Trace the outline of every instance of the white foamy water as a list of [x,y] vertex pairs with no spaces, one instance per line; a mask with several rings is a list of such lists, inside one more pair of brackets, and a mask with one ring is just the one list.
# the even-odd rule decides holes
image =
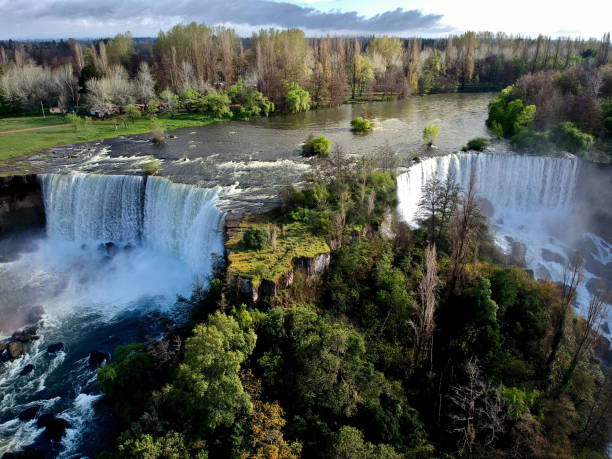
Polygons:
[[[584,247],[595,247],[596,252],[591,257],[604,265],[612,262],[610,247],[602,238],[587,231],[577,233],[572,223],[575,219],[577,178],[581,164],[577,159],[513,154],[457,153],[423,160],[398,177],[397,186],[399,201],[398,210],[402,218],[412,226],[418,225],[418,204],[422,194],[422,186],[434,176],[444,179],[450,174],[454,174],[456,182],[464,189],[468,186],[472,167],[475,171],[477,195],[493,204],[493,213],[489,222],[497,245],[507,253],[509,252],[512,240],[526,245],[526,263],[534,272],[537,278],[549,278],[555,281],[561,281],[564,265],[575,250]],[[586,288],[586,283],[597,276],[586,268],[584,281],[580,289],[578,303],[579,311],[584,311],[590,295]]]
[[[42,430],[37,427],[36,420],[25,422],[18,421],[19,412],[34,406],[41,407],[38,414],[51,413],[66,420],[70,425],[62,442],[52,454],[62,457],[81,457],[84,451],[96,451],[95,438],[99,431],[96,403],[102,396],[96,384],[96,368],[88,364],[89,351],[101,349],[109,354],[116,345],[144,339],[133,331],[148,326],[155,330],[156,320],[149,315],[160,311],[171,315],[178,295],[189,296],[195,281],[203,282],[211,275],[214,259],[223,253],[223,213],[216,208],[217,191],[182,185],[176,185],[164,179],[129,176],[105,176],[93,174],[72,173],[64,175],[41,175],[47,222],[47,236],[36,240],[34,249],[12,262],[0,264],[0,318],[15,312],[22,305],[40,305],[45,309],[44,324],[39,330],[40,339],[27,346],[27,356],[0,366],[0,456],[7,452],[18,451],[33,443],[40,443]],[[65,342],[65,350],[52,355],[47,352],[47,346],[56,342]],[[25,377],[19,374],[30,363],[35,369]]]

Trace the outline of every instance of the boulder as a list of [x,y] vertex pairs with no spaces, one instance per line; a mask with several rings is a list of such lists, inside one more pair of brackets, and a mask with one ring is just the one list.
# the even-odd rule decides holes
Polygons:
[[22,343],[18,341],[14,341],[9,343],[7,347],[8,353],[11,359],[15,359],[25,355],[25,352],[24,347]]
[[89,355],[89,360],[88,358],[89,365],[94,366],[98,366],[100,365],[104,362],[108,360],[108,356],[104,353],[99,351],[91,351]]
[[65,434],[66,433],[66,429],[70,427],[70,425],[65,419],[57,417],[51,414],[44,414],[38,418],[37,422],[37,426],[40,428],[44,427],[45,429],[44,433],[50,440],[55,441],[60,441]]
[[525,260],[527,249],[526,245],[522,243],[514,240],[511,244],[510,263],[516,266],[523,268],[527,268],[526,258]]
[[23,343],[27,343],[37,339],[40,337],[36,334],[39,328],[33,325],[32,327],[28,327],[16,332],[12,335],[12,339]]
[[541,250],[541,254],[543,259],[548,262],[554,262],[562,265],[565,264],[565,259],[562,255],[544,248],[542,249]]
[[31,407],[24,410],[18,415],[18,419],[23,422],[26,422],[31,420],[35,418],[40,410],[40,407],[36,406],[32,407]]
[[34,365],[30,364],[28,364],[21,370],[20,375],[21,376],[25,376],[31,373],[34,369]]
[[608,322],[606,321],[605,321],[602,326],[601,328],[604,333],[609,335],[610,333],[610,327]]
[[605,298],[605,296],[608,292],[612,291],[612,280],[605,279],[599,278],[592,278],[587,281],[586,286],[587,290],[592,294],[597,294],[595,293],[603,294]]
[[47,348],[47,352],[50,353],[56,353],[64,350],[64,343],[60,342],[49,345]]

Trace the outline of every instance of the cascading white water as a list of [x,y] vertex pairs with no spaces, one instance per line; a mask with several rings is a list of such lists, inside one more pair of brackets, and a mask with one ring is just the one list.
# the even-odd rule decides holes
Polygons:
[[47,233],[50,238],[84,242],[141,243],[145,246],[167,253],[185,262],[195,275],[206,275],[211,272],[213,255],[222,255],[223,249],[222,223],[224,214],[215,207],[218,191],[173,183],[163,178],[153,177],[145,182],[144,178],[136,176],[109,176],[94,174],[72,173],[68,174],[47,174],[41,175],[47,221]]
[[608,243],[585,227],[578,225],[576,211],[579,207],[577,200],[577,180],[581,166],[578,159],[510,154],[459,153],[425,159],[397,178],[398,211],[402,219],[414,227],[419,224],[418,205],[422,195],[422,186],[434,176],[443,180],[450,174],[454,174],[455,180],[464,190],[469,183],[472,168],[475,172],[477,195],[489,201],[493,207],[489,222],[495,242],[506,253],[511,252],[512,242],[524,244],[526,265],[533,270],[536,277],[560,281],[565,264],[576,249],[582,249],[585,260],[585,280],[579,290],[578,309],[583,312],[590,296],[587,286],[589,282],[598,280],[598,275],[587,270],[594,265],[612,266],[612,252]]
[[145,197],[143,240],[149,246],[173,254],[185,261],[195,273],[210,273],[214,257],[223,255],[223,238],[222,231],[223,213],[215,207],[218,192],[213,189],[203,189],[187,185],[176,184],[162,178],[152,177],[147,181]]
[[[176,306],[177,295],[188,296],[192,292],[194,280],[206,287],[207,276],[211,275],[214,255],[223,253],[222,212],[216,208],[217,191],[175,184],[164,179],[133,176],[107,176],[91,174],[40,175],[47,220],[47,237],[33,239],[33,250],[8,263],[0,263],[0,311],[0,325],[4,316],[18,314],[22,307],[40,305],[45,312],[44,323],[38,331],[40,338],[30,346],[25,356],[5,365],[0,358],[0,456],[40,441],[46,448],[53,448],[48,457],[89,457],[105,433],[95,428],[104,414],[95,410],[95,403],[102,397],[96,384],[96,368],[88,364],[89,351],[100,350],[110,354],[115,347],[142,339],[141,333],[160,334],[159,313],[164,311],[174,318],[186,312]],[[70,426],[60,445],[48,446],[34,420],[23,421],[18,418],[22,410],[38,406],[41,414],[54,414],[68,421]],[[50,355],[45,347],[58,341],[64,344],[64,350]],[[35,368],[26,378],[18,376],[27,364]],[[13,332],[0,328],[0,336]],[[100,246],[105,242],[114,242],[114,246]]]
[[122,176],[73,173],[69,174],[44,174],[40,176],[42,184],[47,224],[47,235],[52,238],[82,242],[109,241],[120,243],[133,243],[139,241],[142,224],[142,213],[144,194],[144,178],[136,176]]
[[422,186],[434,175],[444,180],[450,173],[454,174],[456,182],[465,189],[469,182],[472,168],[474,168],[477,179],[477,193],[492,203],[497,215],[513,212],[527,213],[547,211],[570,212],[575,202],[576,184],[579,162],[573,159],[504,154],[489,154],[457,153],[423,160],[398,177],[399,210],[404,220],[415,225]]

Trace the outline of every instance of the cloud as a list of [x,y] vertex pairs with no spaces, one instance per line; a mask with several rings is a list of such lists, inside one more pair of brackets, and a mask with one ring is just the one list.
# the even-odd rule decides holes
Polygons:
[[65,27],[58,36],[73,36],[89,31],[95,35],[100,30],[124,26],[122,30],[130,28],[135,36],[147,35],[139,31],[158,30],[176,22],[203,22],[210,25],[217,24],[237,25],[242,30],[270,26],[288,28],[297,27],[312,31],[349,32],[370,34],[389,33],[440,33],[450,30],[441,24],[442,15],[423,13],[417,10],[405,10],[400,8],[370,17],[364,17],[355,11],[345,12],[336,10],[323,12],[311,7],[306,7],[284,2],[264,0],[106,0],[102,2],[82,0],[0,0],[0,9],[3,13],[0,18],[0,35],[14,31],[38,33],[54,28]]

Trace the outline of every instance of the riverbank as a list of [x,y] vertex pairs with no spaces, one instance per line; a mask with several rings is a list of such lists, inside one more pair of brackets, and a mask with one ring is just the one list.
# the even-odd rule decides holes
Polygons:
[[[120,119],[99,120],[95,119],[76,130],[71,124],[63,122],[61,116],[48,114],[46,118],[38,117],[20,117],[0,119],[0,168],[7,159],[24,155],[60,145],[75,144],[128,135],[144,134],[152,131],[154,124],[152,119],[144,117],[128,123],[127,128]],[[158,120],[166,131],[198,126],[202,126],[223,120],[215,118],[208,118],[196,113],[180,113],[175,115],[167,114],[158,115]]]

